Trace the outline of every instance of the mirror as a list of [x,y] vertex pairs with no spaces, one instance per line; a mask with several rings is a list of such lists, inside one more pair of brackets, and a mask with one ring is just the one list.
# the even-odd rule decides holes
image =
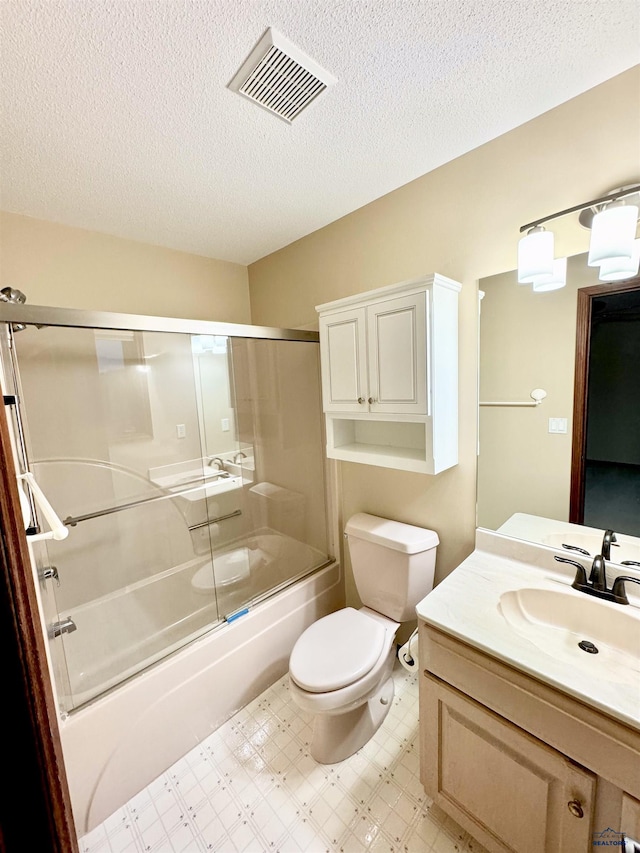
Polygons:
[[240,450],[235,419],[230,359],[228,355],[229,345],[229,337],[217,335],[193,335],[191,341],[196,381],[196,389],[200,422],[201,438],[206,456],[217,456]]
[[[598,268],[589,268],[586,253],[568,259],[566,288],[548,292],[534,292],[530,285],[518,285],[515,270],[481,280],[479,384],[480,401],[477,500],[478,526],[561,549],[565,543],[584,548],[592,557],[600,551],[604,529],[614,529],[620,544],[612,548],[612,561],[640,560],[640,281],[611,283],[611,293],[592,299],[593,312],[586,437],[584,525],[570,525],[571,468],[578,289],[599,285]],[[536,406],[530,395],[534,389],[543,389],[547,396]],[[490,403],[516,403],[528,405],[486,405]]]

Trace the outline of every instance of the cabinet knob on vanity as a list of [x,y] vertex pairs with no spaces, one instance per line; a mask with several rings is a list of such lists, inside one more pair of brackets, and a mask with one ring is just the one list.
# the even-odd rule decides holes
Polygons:
[[582,818],[584,815],[582,804],[578,800],[573,800],[568,802],[567,806],[572,815],[578,818]]
[[377,401],[374,398],[370,397],[368,399],[368,403],[371,404],[372,404]]
[[357,400],[358,403],[360,404],[364,404],[365,402],[365,398],[361,397],[360,396]]

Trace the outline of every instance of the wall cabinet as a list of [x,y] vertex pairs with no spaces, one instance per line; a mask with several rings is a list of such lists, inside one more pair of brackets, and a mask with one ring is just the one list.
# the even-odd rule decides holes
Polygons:
[[432,275],[318,306],[320,337],[323,400],[327,430],[327,455],[332,458],[429,473],[437,473],[457,463],[458,371],[458,283],[439,275]]
[[421,622],[419,656],[423,671],[420,680],[421,776],[427,795],[492,853],[580,853],[617,840],[618,848],[623,833],[635,839],[640,828],[640,740],[638,733],[573,699]]

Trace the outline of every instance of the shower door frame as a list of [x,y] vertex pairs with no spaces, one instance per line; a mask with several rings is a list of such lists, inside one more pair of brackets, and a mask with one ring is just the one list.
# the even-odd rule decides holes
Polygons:
[[[51,682],[37,596],[32,581],[32,571],[18,495],[16,473],[6,414],[2,413],[0,420],[0,526],[1,533],[0,564],[3,580],[0,591],[1,634],[5,659],[13,658],[3,669],[6,690],[5,721],[11,730],[12,743],[17,749],[16,767],[11,770],[11,784],[7,786],[0,818],[0,846],[20,835],[54,853],[76,853],[78,847],[58,725],[57,702]],[[24,819],[25,804],[29,810],[28,826]]]
[[159,332],[198,335],[205,335],[319,343],[319,332],[300,329],[289,329],[201,320],[170,318],[159,316],[104,312],[0,302],[0,323],[5,322],[17,324],[126,331]]
[[[78,853],[78,844],[63,756],[56,699],[50,673],[39,608],[18,494],[13,452],[5,409],[0,422],[0,568],[3,572],[3,582],[0,589],[0,614],[4,620],[2,631],[5,659],[11,657],[10,666],[5,666],[7,696],[13,697],[9,709],[9,722],[20,721],[23,727],[13,732],[13,743],[17,748],[23,771],[15,775],[25,783],[17,787],[15,802],[13,796],[7,796],[0,812],[0,844],[7,832],[28,831],[32,840],[38,838],[46,840],[52,853]],[[318,332],[300,329],[284,329],[243,324],[90,311],[0,302],[0,323],[207,335],[318,343]],[[25,829],[22,806],[26,798],[29,804],[29,828]]]

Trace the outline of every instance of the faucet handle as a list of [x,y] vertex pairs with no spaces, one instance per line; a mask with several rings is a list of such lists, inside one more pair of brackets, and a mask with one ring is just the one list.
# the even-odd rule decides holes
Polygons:
[[590,557],[591,555],[589,551],[578,546],[563,543],[561,548],[571,551],[577,552],[585,556]]
[[629,604],[629,603],[626,593],[625,582],[631,582],[640,584],[640,579],[627,576],[618,576],[614,581],[611,592],[616,597],[617,603],[624,604]]
[[554,556],[554,560],[560,562],[569,564],[575,567],[577,571],[571,587],[578,589],[583,588],[588,585],[587,577],[585,568],[578,562],[570,559],[558,556]]

